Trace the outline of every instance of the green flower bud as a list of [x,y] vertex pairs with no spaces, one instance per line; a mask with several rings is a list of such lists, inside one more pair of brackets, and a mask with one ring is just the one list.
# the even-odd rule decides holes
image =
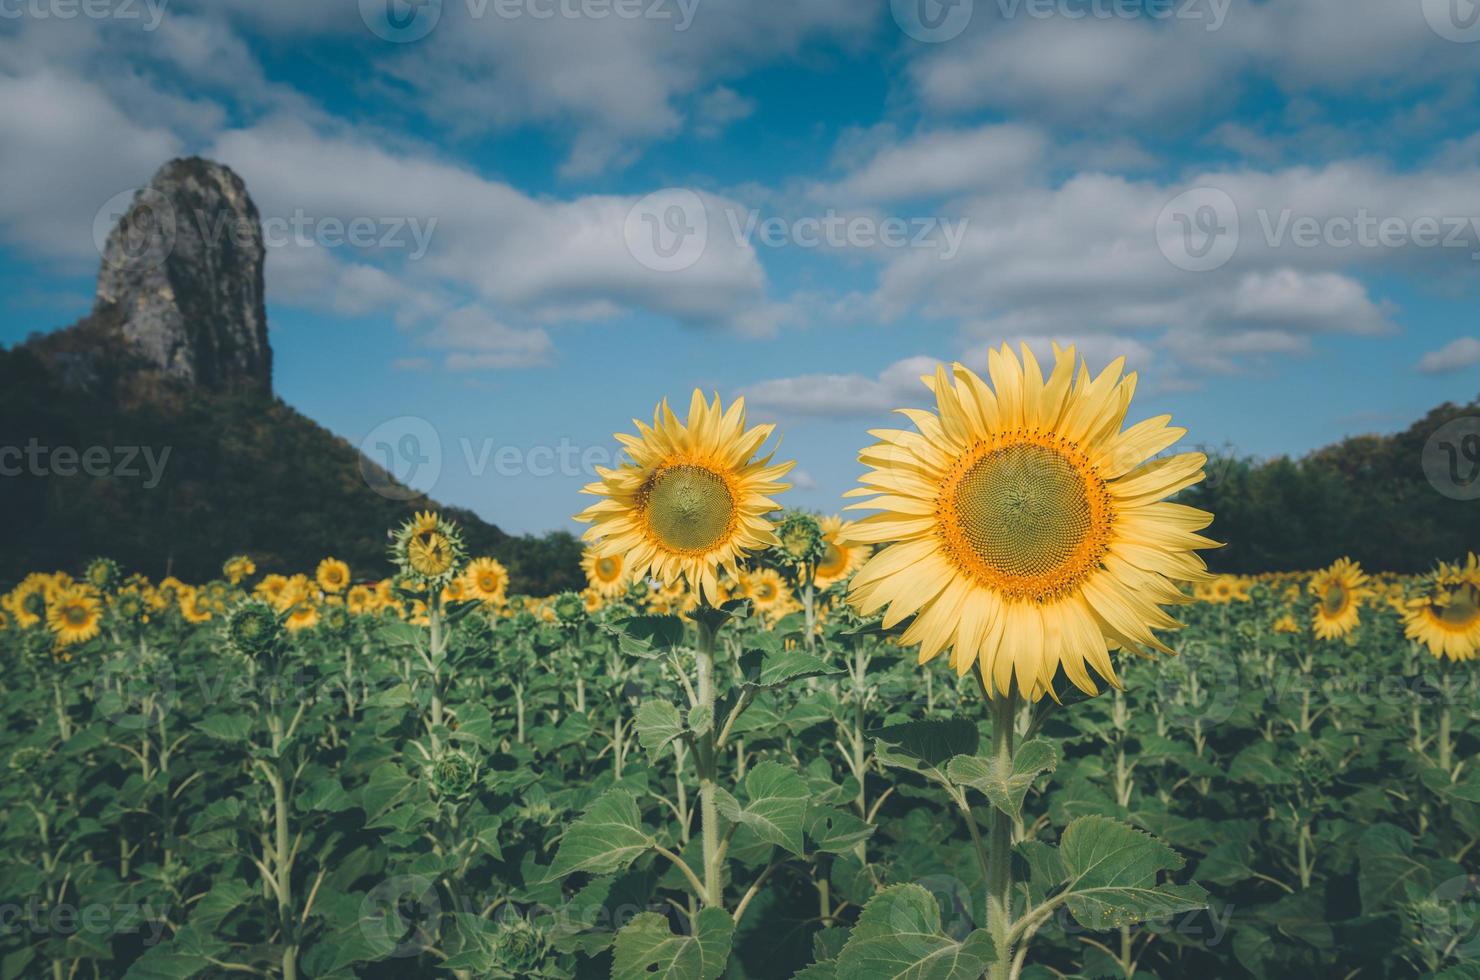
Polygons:
[[285,631],[278,615],[266,602],[254,598],[242,602],[229,611],[223,623],[223,631],[226,644],[232,651],[249,660],[261,660],[275,655],[284,643]]

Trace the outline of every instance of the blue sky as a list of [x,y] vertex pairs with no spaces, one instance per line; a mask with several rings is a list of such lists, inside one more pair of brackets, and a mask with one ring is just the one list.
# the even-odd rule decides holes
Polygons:
[[[267,286],[277,391],[289,403],[356,444],[401,446],[415,434],[422,465],[412,481],[515,532],[569,527],[591,464],[613,457],[611,433],[697,386],[748,399],[753,420],[776,421],[799,472],[789,502],[831,512],[859,470],[854,455],[894,407],[923,401],[918,376],[940,358],[984,369],[987,344],[1077,342],[1095,368],[1123,353],[1141,374],[1139,414],[1172,413],[1194,442],[1262,455],[1303,452],[1351,433],[1400,429],[1434,405],[1480,392],[1480,328],[1475,315],[1480,234],[1480,27],[1467,0],[879,0],[424,0],[105,0],[0,0],[0,344],[69,323],[88,309],[98,259],[93,220],[108,198],[141,185],[169,157],[198,152],[236,168],[270,223]],[[335,232],[352,221],[365,231],[358,245]]]

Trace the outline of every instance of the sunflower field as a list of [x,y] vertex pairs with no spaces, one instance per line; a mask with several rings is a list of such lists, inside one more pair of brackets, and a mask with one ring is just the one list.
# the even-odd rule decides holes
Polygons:
[[1424,576],[1386,576],[1344,560],[1309,574],[1209,575],[1200,553],[1217,546],[1214,517],[1172,499],[1202,477],[1202,455],[1169,451],[1184,433],[1163,417],[1125,425],[1136,380],[1116,364],[1096,375],[1066,350],[1048,372],[1006,348],[992,352],[987,380],[957,364],[926,378],[937,410],[904,412],[912,428],[874,431],[846,519],[784,509],[788,464],[769,453],[770,426],[747,427],[744,406],[695,395],[683,420],[666,405],[620,440],[629,460],[588,485],[586,591],[540,597],[514,595],[498,560],[468,553],[456,524],[429,510],[390,530],[394,577],[370,580],[334,557],[294,574],[259,571],[250,555],[230,558],[212,582],[151,581],[100,557],[85,568],[29,575],[1,598],[0,978],[350,977],[1037,980],[1059,977],[1480,978],[1480,776],[1475,654],[1480,644],[1480,559],[1449,554]]

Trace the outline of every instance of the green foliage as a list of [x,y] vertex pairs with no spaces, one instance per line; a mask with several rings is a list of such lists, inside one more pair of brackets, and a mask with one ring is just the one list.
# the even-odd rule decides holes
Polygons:
[[1215,513],[1215,522],[1207,533],[1227,546],[1204,554],[1212,570],[1243,574],[1320,568],[1345,555],[1370,568],[1413,574],[1428,569],[1436,558],[1453,559],[1480,548],[1480,508],[1438,492],[1427,480],[1421,460],[1430,439],[1444,424],[1458,418],[1480,416],[1479,399],[1466,405],[1443,404],[1403,431],[1390,435],[1357,435],[1294,460],[1283,456],[1264,461],[1230,452],[1210,452],[1206,481],[1184,492],[1178,501]]

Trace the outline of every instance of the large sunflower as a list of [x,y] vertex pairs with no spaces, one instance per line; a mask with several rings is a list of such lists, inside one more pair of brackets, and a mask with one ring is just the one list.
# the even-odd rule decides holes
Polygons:
[[826,588],[845,579],[860,567],[869,554],[867,545],[848,543],[847,534],[853,522],[845,522],[837,516],[828,516],[820,519],[825,552],[816,565],[814,580],[818,588]]
[[588,581],[589,589],[606,598],[613,598],[625,593],[629,582],[622,554],[613,554],[601,555],[596,548],[587,548],[583,553],[581,564]]
[[772,454],[756,456],[775,426],[761,425],[746,430],[743,398],[723,411],[718,395],[711,406],[697,388],[693,394],[686,423],[678,420],[665,400],[657,409],[651,428],[634,419],[641,436],[616,434],[632,461],[614,469],[598,468],[600,479],[582,491],[604,498],[578,514],[575,519],[592,524],[583,537],[595,544],[598,555],[621,555],[632,579],[650,574],[664,584],[682,579],[712,602],[718,594],[716,571],[721,568],[733,575],[740,556],[778,543],[767,514],[778,507],[769,495],[789,488],[778,480],[791,469],[793,462],[772,464]]
[[1205,580],[1207,569],[1195,550],[1216,545],[1197,533],[1210,523],[1213,515],[1163,499],[1202,479],[1205,457],[1198,452],[1151,460],[1185,434],[1163,415],[1122,430],[1137,376],[1122,376],[1123,358],[1093,379],[1082,363],[1075,378],[1076,353],[1055,347],[1056,365],[1047,380],[1025,346],[1021,362],[1006,345],[989,353],[990,385],[959,363],[923,379],[936,397],[937,412],[901,409],[919,431],[875,430],[880,442],[859,454],[870,469],[847,495],[872,497],[858,506],[880,510],[852,528],[849,540],[886,545],[853,578],[849,598],[865,616],[887,605],[885,628],[915,615],[901,642],[919,646],[921,664],[950,647],[952,664],[961,675],[978,663],[988,696],[1008,694],[1015,676],[1018,692],[1034,701],[1050,690],[1058,669],[1087,694],[1099,692],[1087,666],[1107,682],[1119,685],[1107,647],[1172,652],[1152,631],[1179,626],[1160,606],[1188,601],[1176,582]]
[[1361,603],[1369,593],[1367,577],[1358,564],[1342,557],[1329,567],[1315,574],[1308,585],[1308,592],[1319,600],[1312,612],[1312,628],[1318,638],[1328,640],[1343,637],[1356,628],[1360,619],[1359,610]]
[[102,607],[97,598],[84,589],[78,588],[59,593],[46,607],[47,625],[55,635],[60,646],[68,646],[91,639],[100,633]]
[[1480,651],[1480,559],[1472,552],[1463,568],[1440,564],[1424,594],[1408,602],[1404,612],[1406,637],[1426,645],[1435,658],[1446,657],[1453,661],[1467,661],[1475,658]]

